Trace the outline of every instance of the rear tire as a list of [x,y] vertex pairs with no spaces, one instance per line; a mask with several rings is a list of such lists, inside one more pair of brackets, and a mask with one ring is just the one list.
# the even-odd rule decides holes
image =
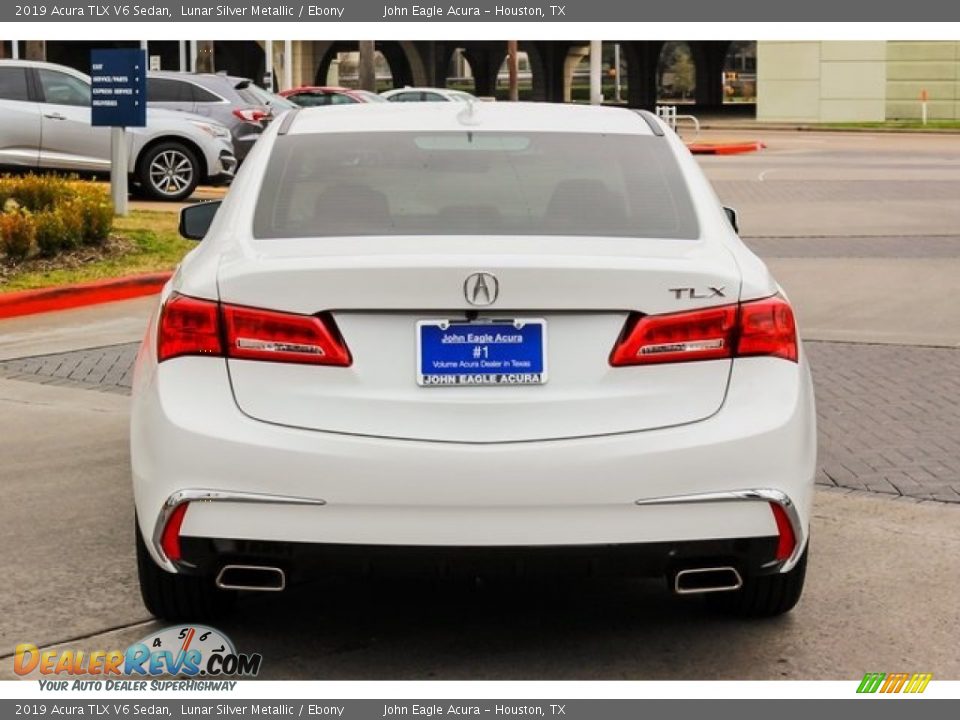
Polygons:
[[714,607],[725,613],[746,618],[763,618],[780,616],[792,610],[800,599],[804,586],[809,546],[809,542],[796,565],[788,572],[759,576],[746,580],[743,587],[735,592],[718,593],[709,598]]
[[236,593],[217,589],[211,577],[169,573],[157,565],[146,549],[138,524],[135,528],[137,564],[141,594],[146,609],[157,618],[175,622],[211,621],[224,617],[231,611],[236,601]]

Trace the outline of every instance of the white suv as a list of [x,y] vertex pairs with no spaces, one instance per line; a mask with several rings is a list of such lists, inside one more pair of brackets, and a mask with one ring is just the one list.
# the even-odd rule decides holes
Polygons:
[[[90,77],[69,67],[36,61],[0,60],[0,169],[19,171],[61,171],[106,175],[110,172],[110,128],[91,126]],[[146,196],[162,200],[183,200],[191,195],[199,183],[224,184],[232,180],[237,165],[229,129],[209,118],[161,109],[149,109],[147,113],[147,127],[129,129],[129,165],[135,186]]]
[[224,203],[189,206],[181,217],[184,235],[203,239],[165,289],[137,359],[133,393],[131,447],[140,576],[146,607],[163,618],[197,619],[225,610],[237,590],[281,590],[292,580],[351,567],[391,571],[412,562],[462,567],[529,568],[560,557],[567,568],[602,568],[665,578],[677,594],[704,594],[742,615],[786,613],[800,597],[804,579],[816,452],[815,410],[810,374],[790,305],[763,263],[740,242],[733,223],[680,139],[652,115],[622,109],[514,103],[397,104],[294,110],[268,129],[248,157]]

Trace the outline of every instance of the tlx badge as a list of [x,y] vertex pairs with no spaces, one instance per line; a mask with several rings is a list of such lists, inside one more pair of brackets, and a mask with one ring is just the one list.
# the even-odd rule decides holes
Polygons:
[[715,297],[726,297],[724,291],[726,286],[715,287],[709,286],[702,292],[695,288],[690,287],[682,288],[671,288],[668,290],[674,294],[675,299],[707,299]]

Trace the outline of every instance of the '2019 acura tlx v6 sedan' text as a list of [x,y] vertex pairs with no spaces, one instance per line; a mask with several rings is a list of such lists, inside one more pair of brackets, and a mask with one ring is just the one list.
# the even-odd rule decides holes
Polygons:
[[723,208],[681,140],[653,115],[623,108],[472,103],[357,104],[289,112],[263,132],[223,202],[189,206],[180,217],[184,235],[202,239],[164,290],[136,364],[131,438],[140,579],[146,606],[157,616],[186,619],[215,616],[242,590],[280,590],[296,579],[360,566],[388,572],[412,563],[521,568],[562,557],[562,567],[663,577],[677,594],[704,594],[732,613],[762,617],[787,612],[800,598],[806,565],[816,447],[814,402],[809,371],[790,304],[766,268],[738,239],[734,211]]

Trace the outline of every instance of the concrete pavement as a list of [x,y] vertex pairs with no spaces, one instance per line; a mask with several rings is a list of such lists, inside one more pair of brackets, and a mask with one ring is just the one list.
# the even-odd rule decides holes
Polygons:
[[723,157],[703,156],[698,160],[722,199],[739,210],[742,235],[752,237],[846,236],[851,235],[893,236],[956,235],[960,218],[960,135],[906,135],[845,133],[721,132],[703,132],[702,139],[726,138],[762,140],[768,147],[757,153]]
[[960,259],[868,258],[831,259],[811,258],[773,258],[766,261],[796,308],[802,335],[805,339],[941,346],[960,348],[960,304],[953,295],[960,272]]
[[[797,610],[774,621],[748,622],[714,616],[698,601],[677,601],[657,582],[604,581],[483,586],[414,582],[401,583],[329,582],[300,587],[280,596],[245,597],[236,616],[219,624],[241,650],[264,653],[264,679],[816,679],[854,679],[875,668],[932,671],[937,679],[960,678],[957,558],[960,554],[960,506],[826,490],[817,494],[807,592]],[[0,436],[6,511],[0,529],[3,548],[2,571],[12,592],[0,593],[0,679],[14,678],[9,655],[17,642],[30,642],[89,650],[122,648],[161,625],[150,621],[139,602],[132,549],[132,507],[127,476],[126,397],[0,379],[0,414],[17,417]],[[51,448],[51,427],[57,427],[56,448]]]
[[5,591],[0,592],[0,652],[6,652],[23,637],[38,634],[42,643],[98,632],[145,617],[145,611],[128,589],[135,587],[135,566],[132,542],[132,492],[130,487],[127,436],[129,398],[0,379],[0,484],[3,494],[0,546],[5,550],[0,556]]
[[738,209],[742,235],[765,259],[796,306],[805,339],[960,346],[960,302],[955,295],[960,262],[960,135],[904,135],[865,133],[790,133],[773,131],[739,132],[725,130],[702,133],[704,138],[758,139],[768,144],[766,149],[750,155],[700,158],[700,163],[723,202]]
[[0,360],[35,355],[63,352],[139,340],[143,336],[149,315],[158,304],[156,295],[141,298],[51,313],[45,313],[0,320]]

